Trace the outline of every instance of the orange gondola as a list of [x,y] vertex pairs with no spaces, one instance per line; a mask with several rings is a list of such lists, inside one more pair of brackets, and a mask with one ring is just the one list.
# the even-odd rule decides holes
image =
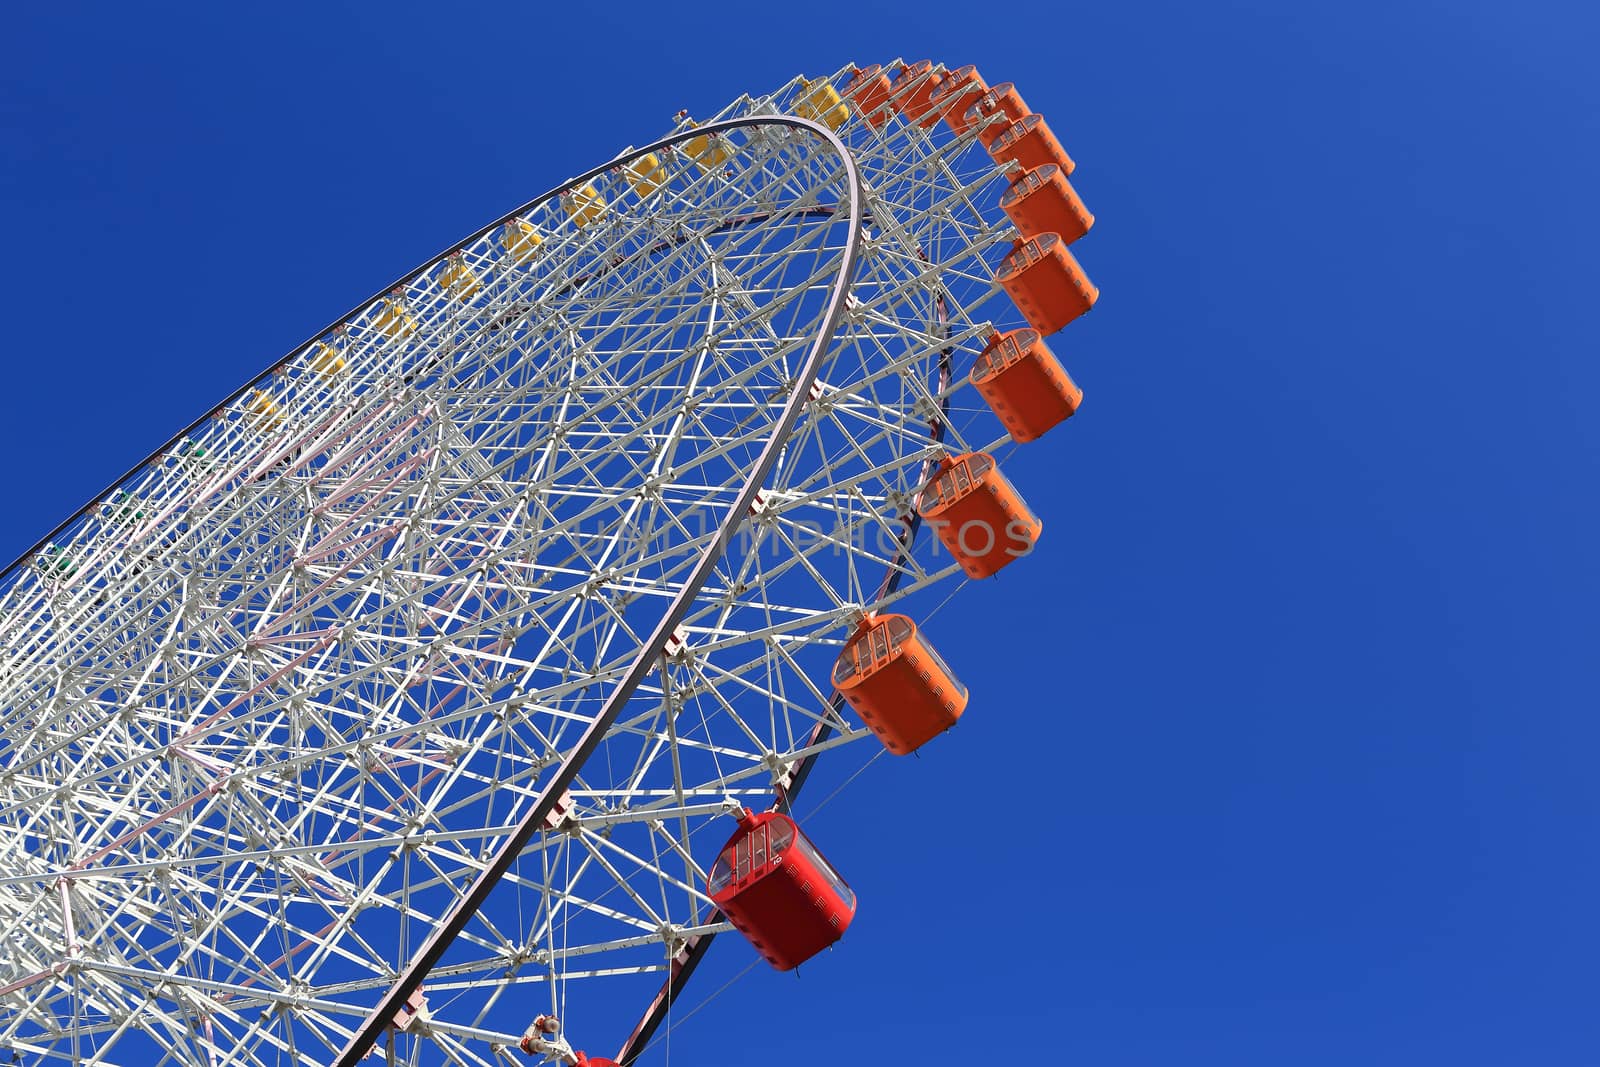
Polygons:
[[901,615],[886,614],[867,620],[847,642],[833,669],[832,684],[892,754],[908,754],[955,724],[967,705],[968,693],[910,619]]
[[987,453],[977,452],[944,459],[924,495],[919,511],[946,549],[955,557],[970,578],[987,578],[1032,550],[1042,529],[1042,522],[1033,514]]
[[892,88],[893,94],[892,106],[908,120],[930,127],[937,121],[937,115],[933,113],[930,104],[931,96],[941,83],[941,76],[932,70],[932,62],[922,61],[915,64],[903,64]]
[[[942,117],[958,136],[965,131],[969,124],[965,115],[973,101],[987,92],[987,85],[974,65],[968,64],[947,73],[930,99],[931,112],[935,119]],[[932,126],[932,120],[924,123]]]
[[[971,106],[964,115],[965,125],[984,122],[978,134],[979,141],[987,148],[1013,124],[1031,113],[1011,82],[1002,82],[992,87]],[[1004,117],[986,122],[996,115]]]
[[1047,337],[1089,310],[1097,300],[1099,293],[1060,238],[1055,233],[1046,233],[1021,242],[1001,264],[996,278],[1031,326]]
[[988,146],[991,157],[998,165],[1014,160],[1019,161],[1023,170],[1054,164],[1061,168],[1063,175],[1069,176],[1076,167],[1041,116],[1031,113],[1016,121]]
[[1001,207],[1024,238],[1055,232],[1067,245],[1085,235],[1095,220],[1057,165],[1049,164],[1027,171],[1015,181],[1001,198]]
[[1082,400],[1083,392],[1071,379],[1035,329],[1022,329],[995,334],[980,354],[971,372],[970,381],[989,404],[1014,439],[1019,442],[1031,442],[1075,413]]
[[890,78],[878,64],[866,68],[858,69],[843,94],[846,99],[853,102],[855,109],[871,126],[878,127],[885,121],[892,94]]

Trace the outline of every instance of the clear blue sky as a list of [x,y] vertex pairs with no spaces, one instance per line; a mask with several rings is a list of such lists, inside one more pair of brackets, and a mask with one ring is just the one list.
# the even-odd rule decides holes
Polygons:
[[[7,561],[182,425],[335,316],[460,236],[586,166],[660,133],[681,106],[703,114],[738,94],[856,61],[927,57],[1017,82],[1080,163],[1075,182],[1100,221],[1079,254],[1105,295],[1057,347],[1088,396],[1075,422],[1016,454],[1010,473],[1048,525],[1039,553],[941,613],[942,644],[975,697],[961,729],[914,759],[881,761],[807,825],[862,895],[860,918],[839,947],[796,978],[759,969],[674,1033],[674,1061],[729,1065],[865,1058],[934,1064],[983,1059],[1111,1065],[1590,1064],[1600,1062],[1596,671],[1596,332],[1593,320],[1600,144],[1596,9],[1575,3],[872,3],[756,5],[735,16],[681,4],[482,8],[410,3],[192,7],[20,5],[0,41],[0,284],[6,376],[0,434],[8,462],[0,553]],[[724,938],[689,1003],[746,965],[751,950]]]

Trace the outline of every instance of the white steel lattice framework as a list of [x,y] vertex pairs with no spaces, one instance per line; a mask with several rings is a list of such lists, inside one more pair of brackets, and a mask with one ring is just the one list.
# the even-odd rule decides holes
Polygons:
[[[1010,301],[994,300],[993,266],[1015,235],[996,205],[1006,179],[972,138],[891,119],[878,129],[852,116],[837,129],[791,115],[814,84],[798,79],[566,183],[429,263],[261,376],[132,472],[6,574],[0,592],[0,1047],[27,1063],[324,1064],[365,1051],[364,1033],[396,1062],[479,1064],[525,1059],[516,1041],[535,1012],[580,1019],[589,1004],[629,1004],[631,1019],[722,922],[704,894],[705,871],[736,807],[780,803],[819,753],[872,736],[840,707],[825,679],[839,646],[860,617],[960,572],[908,519],[936,455],[1008,442],[991,415],[962,416],[966,369]],[[425,1008],[391,1028],[402,977],[425,950]],[[428,941],[454,915],[460,936]],[[560,1034],[541,1051],[569,1054]]]

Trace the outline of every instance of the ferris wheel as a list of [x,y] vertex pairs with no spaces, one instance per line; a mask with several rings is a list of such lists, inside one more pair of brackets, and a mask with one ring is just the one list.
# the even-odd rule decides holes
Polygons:
[[1007,447],[1035,439],[1073,414],[1082,395],[1044,342],[1098,297],[1067,249],[1093,222],[1067,180],[1073,162],[1009,83],[988,86],[974,69],[901,62],[794,80],[620,154],[487,226],[321,331],[143,461],[0,577],[0,1064],[354,1064],[370,1054],[391,1063],[630,1062],[643,1051],[717,935],[745,936],[773,967],[792,968],[840,939],[855,917],[856,897],[790,808],[816,761],[843,747],[902,755],[936,740],[965,710],[956,623],[909,615],[906,598],[1025,563],[1043,525],[999,468]]

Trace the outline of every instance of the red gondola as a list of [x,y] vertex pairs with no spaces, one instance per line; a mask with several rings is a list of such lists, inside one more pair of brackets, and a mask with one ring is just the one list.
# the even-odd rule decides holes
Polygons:
[[894,755],[910,753],[957,722],[968,703],[968,690],[954,675],[908,617],[885,613],[869,620],[849,639],[833,669],[832,684]]
[[746,811],[740,815],[739,827],[721,851],[709,875],[707,895],[772,966],[781,971],[789,971],[838,941],[853,920],[857,904],[855,894],[788,816],[777,812],[753,813]]

